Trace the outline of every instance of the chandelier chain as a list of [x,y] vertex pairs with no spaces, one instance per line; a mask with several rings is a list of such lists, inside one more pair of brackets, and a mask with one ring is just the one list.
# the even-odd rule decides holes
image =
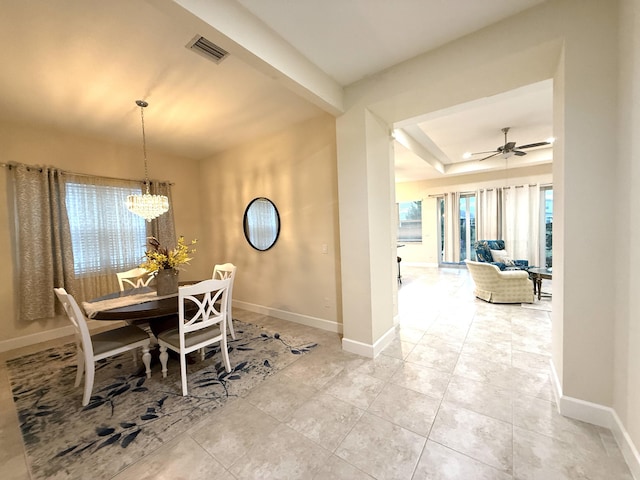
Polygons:
[[146,139],[144,121],[144,107],[147,105],[140,105],[141,115],[142,137],[143,143],[143,147],[144,169],[145,179],[146,193],[149,194],[149,184],[148,171],[147,160],[146,143]]

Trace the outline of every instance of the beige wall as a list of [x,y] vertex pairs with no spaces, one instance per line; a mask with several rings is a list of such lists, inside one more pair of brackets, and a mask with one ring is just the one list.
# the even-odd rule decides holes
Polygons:
[[[563,76],[564,129],[559,147],[562,151],[563,182],[554,182],[554,187],[562,196],[564,217],[562,221],[564,237],[563,255],[554,255],[554,273],[558,270],[557,280],[562,284],[562,311],[554,312],[554,321],[562,322],[563,333],[562,358],[554,354],[554,364],[563,363],[560,381],[565,395],[608,406],[613,406],[614,350],[613,338],[614,286],[615,272],[612,260],[592,253],[610,247],[611,235],[615,228],[614,199],[617,189],[615,184],[617,152],[612,157],[611,138],[616,138],[617,102],[617,2],[560,2],[559,14],[566,18],[570,15],[576,18],[563,28],[565,32]],[[569,11],[568,5],[580,5],[580,17],[575,17],[575,10]],[[586,281],[594,272],[598,272],[598,282]],[[594,203],[594,193],[598,199]]]
[[[38,165],[49,165],[73,172],[121,178],[141,179],[145,176],[140,145],[124,145],[89,137],[83,137],[49,128],[2,123],[0,127],[0,163],[15,162]],[[14,298],[15,276],[10,228],[12,220],[8,210],[7,168],[0,168],[0,243],[1,261],[5,268],[5,274],[0,277],[0,303],[3,309],[2,321],[0,325],[0,342],[30,335],[32,340],[45,339],[48,331],[69,325],[68,320],[62,318],[48,319],[32,322],[23,321],[18,318]],[[198,163],[192,160],[158,154],[150,147],[148,154],[150,177],[173,181],[172,193],[177,234],[184,234],[187,239],[202,238],[200,207],[198,192]],[[180,275],[185,279],[195,279],[209,274],[209,265],[202,262],[199,252],[188,270]]]
[[616,199],[617,227],[614,236],[615,263],[617,271],[615,282],[615,320],[613,324],[615,331],[615,388],[614,407],[637,446],[640,445],[640,337],[640,294],[640,271],[637,267],[640,263],[640,225],[638,213],[640,202],[640,18],[640,4],[633,0],[623,0],[620,12],[620,69],[619,102],[620,106],[618,144],[619,167],[617,180],[618,184]]
[[[200,174],[202,218],[209,264],[232,262],[238,267],[234,288],[234,305],[334,330],[340,328],[339,257],[336,164],[335,119],[326,115],[296,125],[287,130],[224,152],[202,163]],[[255,197],[268,197],[278,208],[281,221],[280,237],[274,247],[264,252],[253,249],[244,238],[242,221],[245,208]],[[323,253],[323,245],[327,245],[327,253]]]

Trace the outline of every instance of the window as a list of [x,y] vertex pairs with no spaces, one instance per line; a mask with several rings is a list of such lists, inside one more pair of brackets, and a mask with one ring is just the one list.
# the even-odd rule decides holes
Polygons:
[[146,229],[145,220],[129,212],[124,202],[128,194],[141,193],[140,186],[125,186],[101,185],[66,182],[65,187],[65,201],[70,225],[75,276],[93,275],[107,272],[127,270],[139,264],[144,253],[146,242]]
[[397,204],[398,212],[398,232],[397,239],[401,242],[422,242],[422,220],[421,201],[412,201],[410,202],[401,202]]

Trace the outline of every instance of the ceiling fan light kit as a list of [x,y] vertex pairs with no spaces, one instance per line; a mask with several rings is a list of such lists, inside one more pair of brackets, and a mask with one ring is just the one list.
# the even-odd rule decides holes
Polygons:
[[465,154],[463,158],[470,158],[474,155],[483,155],[490,154],[478,160],[483,161],[499,155],[506,159],[514,155],[519,156],[523,156],[528,153],[522,150],[549,145],[552,144],[551,138],[546,141],[533,143],[519,146],[516,146],[516,142],[508,142],[507,137],[510,127],[505,127],[500,130],[504,133],[504,144],[498,147],[493,151],[477,152]]

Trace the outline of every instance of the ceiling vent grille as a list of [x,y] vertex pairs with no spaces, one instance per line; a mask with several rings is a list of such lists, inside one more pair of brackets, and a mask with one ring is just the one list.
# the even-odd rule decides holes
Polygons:
[[215,63],[218,64],[228,56],[228,52],[219,46],[199,35],[196,35],[186,46],[186,47],[199,54],[211,60]]

